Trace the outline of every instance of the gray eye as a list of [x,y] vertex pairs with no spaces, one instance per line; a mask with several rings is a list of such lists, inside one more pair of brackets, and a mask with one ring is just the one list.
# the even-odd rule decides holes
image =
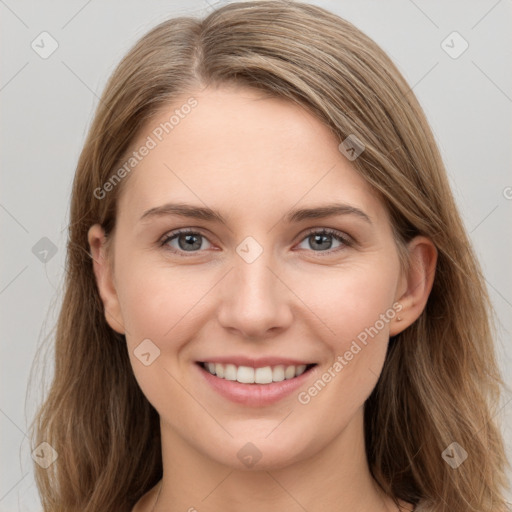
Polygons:
[[[191,252],[195,252],[203,248],[203,241],[207,240],[204,236],[199,233],[189,232],[184,233],[177,233],[171,236],[165,243],[170,246],[174,249],[180,251]],[[171,244],[177,240],[178,246]]]
[[338,240],[336,236],[332,234],[324,233],[314,233],[307,236],[302,243],[309,241],[309,247],[300,247],[307,249],[312,249],[315,251],[324,251],[333,248],[333,242],[337,242],[341,246],[342,242]]

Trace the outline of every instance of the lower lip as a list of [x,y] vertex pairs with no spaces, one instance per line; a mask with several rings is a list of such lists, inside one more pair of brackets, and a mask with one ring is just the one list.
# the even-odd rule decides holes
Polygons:
[[296,391],[302,385],[315,373],[318,366],[316,365],[297,377],[279,382],[274,382],[266,384],[246,384],[228,380],[214,376],[198,363],[196,363],[197,368],[209,385],[222,396],[236,403],[248,406],[259,407],[269,405],[275,403]]

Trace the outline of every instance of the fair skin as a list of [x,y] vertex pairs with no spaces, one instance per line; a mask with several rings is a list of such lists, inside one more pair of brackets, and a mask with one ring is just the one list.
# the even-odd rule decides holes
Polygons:
[[[265,98],[251,89],[224,87],[193,92],[199,104],[134,169],[125,184],[119,201],[109,269],[103,230],[97,224],[88,231],[95,273],[109,326],[125,335],[134,374],[145,396],[160,414],[163,467],[162,487],[155,510],[212,512],[301,511],[397,511],[393,501],[382,493],[371,476],[366,460],[363,432],[363,405],[375,386],[383,366],[389,338],[412,324],[423,311],[432,285],[437,250],[427,238],[418,237],[408,244],[411,268],[406,274],[401,268],[388,214],[378,197],[337,148],[339,142],[319,120],[289,101]],[[299,390],[273,404],[253,408],[227,399],[198,377],[197,361],[224,355],[292,357],[318,363]],[[298,393],[311,387],[339,356],[345,354],[357,336],[400,303],[400,322],[395,315],[308,404],[298,402]],[[169,202],[205,206],[219,212],[227,222],[167,215],[139,218],[149,209]],[[364,212],[288,221],[285,217],[293,209],[318,207],[330,203],[343,203]],[[157,124],[165,121],[191,95],[186,95],[146,126],[132,146],[138,149]],[[161,355],[146,367],[134,354],[135,348],[147,338],[159,348]],[[250,264],[236,252],[238,245],[250,235],[264,251]],[[179,228],[192,228],[199,240],[189,252],[185,234],[159,247],[159,240]],[[262,458],[249,469],[236,454],[249,442],[256,446]],[[320,249],[311,234],[327,227],[353,240],[347,246],[329,234]],[[160,486],[153,487],[136,505],[133,512],[151,512]]]

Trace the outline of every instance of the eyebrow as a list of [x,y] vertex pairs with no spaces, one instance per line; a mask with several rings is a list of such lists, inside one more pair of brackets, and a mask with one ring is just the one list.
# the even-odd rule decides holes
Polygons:
[[[228,224],[223,216],[218,212],[207,207],[196,206],[183,203],[165,203],[167,204],[152,208],[144,212],[139,221],[146,221],[152,218],[173,215],[196,219],[206,221],[217,222],[223,224]],[[298,222],[308,219],[321,219],[333,216],[342,215],[353,215],[357,216],[370,224],[373,224],[369,216],[362,210],[351,205],[335,203],[315,207],[305,208],[292,210],[285,215],[284,220],[289,223]]]

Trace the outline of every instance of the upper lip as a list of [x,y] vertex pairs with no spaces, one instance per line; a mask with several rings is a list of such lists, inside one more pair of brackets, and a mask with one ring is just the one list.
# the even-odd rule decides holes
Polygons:
[[253,358],[241,355],[239,356],[229,356],[205,358],[199,362],[204,362],[226,364],[232,364],[236,366],[243,366],[257,368],[269,366],[279,366],[277,365],[289,366],[293,365],[295,366],[316,364],[310,361],[305,361],[291,358],[271,357],[267,357]]

